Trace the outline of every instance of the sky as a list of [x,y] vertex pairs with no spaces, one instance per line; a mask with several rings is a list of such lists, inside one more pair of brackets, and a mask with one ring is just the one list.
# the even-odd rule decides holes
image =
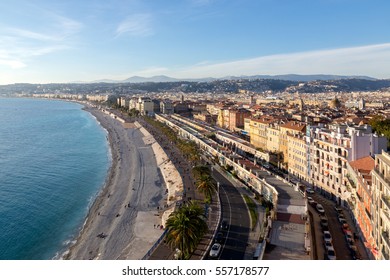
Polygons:
[[304,74],[362,75],[383,79],[390,79],[390,1],[385,0],[187,0],[14,0],[0,2],[0,84],[25,83],[57,83],[83,81],[89,82],[104,79],[122,80],[134,76],[149,77],[159,75],[165,75],[176,78],[195,78],[252,75]]

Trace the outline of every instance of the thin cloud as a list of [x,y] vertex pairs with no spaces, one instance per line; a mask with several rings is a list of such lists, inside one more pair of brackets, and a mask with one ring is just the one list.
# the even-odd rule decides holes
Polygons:
[[136,14],[128,17],[123,21],[119,24],[116,30],[116,36],[118,37],[124,35],[140,37],[144,37],[149,36],[153,34],[152,21],[152,16],[149,14]]
[[2,43],[0,47],[0,65],[15,69],[23,68],[27,66],[27,61],[33,57],[42,56],[47,54],[72,48],[72,37],[81,31],[82,24],[72,19],[61,16],[51,14],[46,19],[47,26],[50,26],[44,31],[39,31],[10,26],[2,26],[0,33],[0,40]]
[[280,54],[260,57],[242,60],[210,64],[206,65],[194,65],[185,69],[177,70],[175,75],[182,78],[191,77],[203,77],[208,76],[221,77],[231,75],[246,75],[269,74],[273,75],[290,73],[303,74],[309,74],[328,73],[344,75],[368,75],[379,78],[390,78],[390,70],[387,65],[390,65],[390,43],[329,50],[322,50],[296,53],[286,54]]
[[0,57],[0,65],[8,67],[12,69],[20,69],[26,67],[26,63],[25,65],[22,61],[18,60],[2,59]]

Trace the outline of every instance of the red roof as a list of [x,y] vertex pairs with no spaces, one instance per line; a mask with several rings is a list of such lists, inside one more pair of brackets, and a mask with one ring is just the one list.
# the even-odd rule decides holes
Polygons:
[[367,173],[371,172],[371,170],[373,170],[375,166],[375,161],[371,156],[367,156],[354,161],[349,162],[350,166],[356,170],[359,170],[359,172],[363,172],[365,171]]

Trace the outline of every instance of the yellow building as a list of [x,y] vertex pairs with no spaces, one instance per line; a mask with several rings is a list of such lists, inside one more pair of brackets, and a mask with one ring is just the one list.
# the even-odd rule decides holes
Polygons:
[[287,134],[288,150],[288,172],[301,179],[308,180],[308,175],[307,148],[306,137],[302,134],[295,133],[297,134]]
[[280,152],[282,152],[285,166],[288,166],[288,158],[289,160],[288,153],[288,135],[304,134],[306,129],[306,125],[307,124],[296,121],[290,121],[285,124],[281,125],[280,126]]
[[270,123],[267,129],[267,147],[266,149],[271,152],[279,152],[280,150],[280,128],[278,123]]
[[276,120],[275,119],[271,117],[262,117],[258,119],[252,118],[250,118],[249,127],[250,143],[256,147],[256,148],[260,148],[262,150],[267,150],[267,129],[271,123],[272,123]]

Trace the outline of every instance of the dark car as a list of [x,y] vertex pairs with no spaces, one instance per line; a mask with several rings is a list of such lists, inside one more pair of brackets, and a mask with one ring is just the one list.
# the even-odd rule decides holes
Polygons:
[[227,230],[229,226],[227,221],[225,220],[223,220],[221,224],[221,229],[223,229]]
[[326,217],[322,216],[320,220],[320,223],[323,229],[328,229],[328,219]]
[[222,243],[223,239],[223,233],[222,232],[218,232],[215,237],[215,242],[218,243]]

